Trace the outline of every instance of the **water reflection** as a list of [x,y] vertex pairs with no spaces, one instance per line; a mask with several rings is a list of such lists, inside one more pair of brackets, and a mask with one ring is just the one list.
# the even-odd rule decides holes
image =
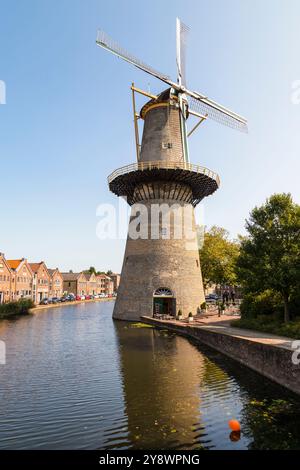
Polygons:
[[128,428],[131,442],[135,448],[189,448],[195,446],[194,438],[196,429],[200,430],[201,426],[199,422],[200,396],[199,392],[204,372],[203,357],[199,354],[195,354],[195,348],[187,341],[175,336],[171,336],[164,332],[146,328],[137,329],[122,323],[116,323],[115,328],[119,343],[119,350],[123,380],[126,413],[128,417]]
[[[113,303],[94,303],[42,311],[42,313],[15,321],[0,321],[0,339],[7,342],[7,366],[0,366],[0,449],[197,449],[300,448],[299,411],[299,400],[287,392],[218,353],[195,345],[183,338],[150,328],[135,328],[124,322],[111,322]],[[227,423],[231,418],[241,421],[242,430],[239,435],[231,433]]]

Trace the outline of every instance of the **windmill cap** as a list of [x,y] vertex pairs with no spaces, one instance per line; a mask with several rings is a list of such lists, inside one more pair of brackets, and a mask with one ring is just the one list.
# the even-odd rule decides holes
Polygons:
[[[170,102],[171,96],[171,88],[168,88],[158,95],[156,99],[152,99],[145,104],[142,108],[140,112],[140,116],[143,120],[144,119],[146,114],[149,110],[157,105],[165,104],[166,106]],[[172,99],[177,98],[172,95]]]

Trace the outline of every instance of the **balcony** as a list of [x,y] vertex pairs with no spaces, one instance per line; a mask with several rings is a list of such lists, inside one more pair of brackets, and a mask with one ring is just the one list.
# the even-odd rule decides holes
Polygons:
[[182,183],[189,186],[192,191],[192,198],[191,203],[195,206],[205,197],[214,193],[220,187],[220,179],[217,173],[205,167],[185,162],[163,161],[153,161],[149,162],[140,162],[131,164],[120,168],[114,171],[108,178],[109,189],[118,196],[122,196],[127,198],[127,202],[131,205],[135,203],[134,193],[136,186],[144,183],[149,184],[153,182],[168,182],[178,184]]

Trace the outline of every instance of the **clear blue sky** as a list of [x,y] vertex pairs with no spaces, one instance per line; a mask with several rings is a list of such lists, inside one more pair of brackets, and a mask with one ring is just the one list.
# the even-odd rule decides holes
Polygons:
[[205,221],[208,226],[215,224],[226,227],[233,237],[244,231],[244,222],[250,210],[274,192],[291,192],[296,202],[300,202],[299,176],[300,122],[300,105],[292,105],[290,97],[293,80],[300,80],[300,0],[185,0],[126,1],[78,0],[0,0],[0,79],[7,83],[7,105],[0,105],[1,210],[0,225],[0,249],[9,258],[25,256],[32,261],[45,260],[49,267],[79,270],[94,264],[98,269],[121,270],[124,241],[99,241],[96,236],[96,207],[102,203],[117,203],[117,198],[109,193],[106,180],[109,173],[116,168],[135,161],[130,86],[131,82],[157,93],[163,89],[162,84],[95,46],[96,29],[100,26],[131,52],[156,68],[175,77],[175,17],[179,16],[191,29],[187,61],[188,85],[249,118],[250,134],[246,136],[211,122],[205,124],[190,140],[191,161],[218,171],[222,182],[221,189],[204,203]]

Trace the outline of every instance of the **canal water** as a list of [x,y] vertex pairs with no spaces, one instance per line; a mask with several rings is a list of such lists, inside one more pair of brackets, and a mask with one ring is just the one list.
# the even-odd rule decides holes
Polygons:
[[[51,308],[17,320],[0,322],[0,339],[6,343],[6,365],[0,365],[0,449],[300,449],[300,403],[298,398],[218,353],[192,343],[186,339],[167,332],[120,322],[114,323],[111,318],[113,302],[99,302]],[[242,427],[241,435],[231,434],[228,425],[229,419],[238,419]]]

